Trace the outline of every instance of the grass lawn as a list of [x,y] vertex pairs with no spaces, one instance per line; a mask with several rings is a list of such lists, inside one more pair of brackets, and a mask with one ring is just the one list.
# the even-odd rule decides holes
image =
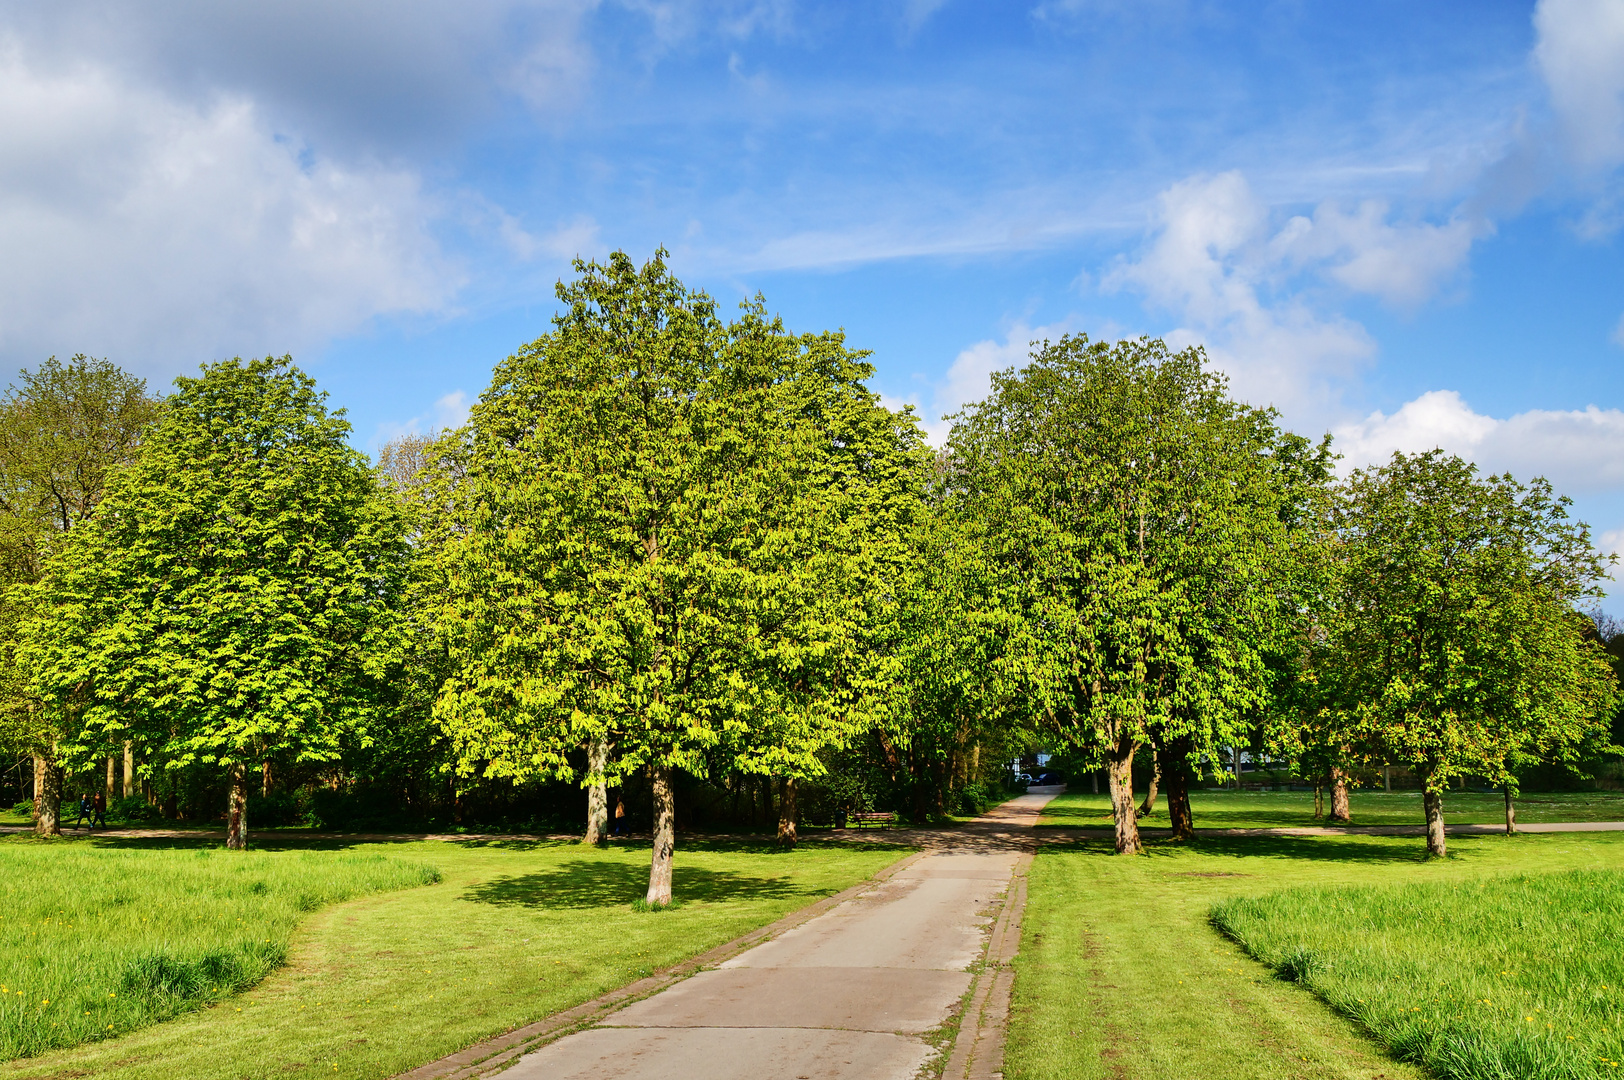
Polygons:
[[[194,1080],[282,1075],[384,1078],[457,1050],[470,1043],[564,1009],[718,944],[865,878],[907,852],[900,848],[810,843],[786,854],[756,841],[679,842],[675,874],[676,908],[639,914],[630,905],[647,888],[647,847],[583,848],[577,844],[474,837],[459,841],[296,845],[337,859],[354,852],[387,852],[390,857],[439,869],[439,883],[354,900],[310,913],[291,938],[286,965],[252,989],[214,1006],[110,1040],[0,1064],[0,1078],[110,1076],[125,1080]],[[196,842],[105,839],[51,845],[50,851],[115,858],[127,854],[195,857]],[[210,861],[232,858],[217,849]]]
[[1419,1063],[1447,1080],[1475,1080],[1479,1077],[1589,1077],[1624,1066],[1624,907],[1624,871],[1582,870],[1357,888],[1307,887],[1220,903],[1213,920],[1279,976],[1300,983],[1368,1030],[1397,1056]]
[[434,867],[377,853],[250,852],[109,850],[84,843],[49,843],[13,840],[0,843],[0,1061],[115,1035],[168,1018],[253,985],[283,962],[295,925],[310,911],[364,894],[422,885],[439,879]]
[[[1328,823],[1313,818],[1313,792],[1265,792],[1193,791],[1191,797],[1195,828],[1315,826]],[[1526,794],[1516,801],[1517,819],[1521,824],[1578,821],[1624,821],[1624,791],[1584,791],[1580,792]],[[1420,792],[1354,791],[1350,797],[1353,825],[1425,824]],[[1039,827],[1111,827],[1109,795],[1067,791],[1045,807]],[[1504,803],[1501,794],[1449,793],[1443,797],[1446,824],[1504,823]],[[1140,820],[1143,826],[1169,827],[1165,797],[1159,797],[1155,812]]]
[[[1465,892],[1486,876],[1570,871],[1612,871],[1624,863],[1624,833],[1452,837],[1450,859],[1426,861],[1413,838],[1367,836],[1206,838],[1184,845],[1153,841],[1142,858],[1116,857],[1105,840],[1044,846],[1032,865],[1022,954],[1016,961],[1017,978],[1005,1075],[1012,1080],[1203,1078],[1416,1080],[1428,1074],[1387,1054],[1348,1020],[1298,984],[1281,979],[1212,926],[1213,906],[1236,897],[1266,896],[1285,889],[1421,885]],[[1383,984],[1395,1007],[1424,1007],[1441,988],[1399,979]],[[1588,938],[1599,929],[1593,921],[1576,924],[1565,953],[1617,952],[1616,937]],[[1509,960],[1503,953],[1459,958],[1465,966]],[[1545,1011],[1577,989],[1571,983],[1551,991]]]

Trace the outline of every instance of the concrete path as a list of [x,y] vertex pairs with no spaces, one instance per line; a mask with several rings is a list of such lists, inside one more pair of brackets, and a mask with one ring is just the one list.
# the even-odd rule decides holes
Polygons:
[[[1018,938],[1015,905],[1005,904],[1015,872],[1030,857],[1036,813],[1059,789],[1020,796],[961,830],[875,885],[797,927],[522,1057],[499,1076],[506,1080],[602,1080],[629,1076],[644,1080],[856,1080],[909,1080],[938,1053],[950,1054],[948,1076],[990,1075],[998,1037],[988,1038],[985,1021],[1001,1022],[995,974],[976,975],[993,929],[994,967],[1012,957]],[[959,1014],[968,994],[971,1009],[954,1048],[949,1048],[940,1029]]]

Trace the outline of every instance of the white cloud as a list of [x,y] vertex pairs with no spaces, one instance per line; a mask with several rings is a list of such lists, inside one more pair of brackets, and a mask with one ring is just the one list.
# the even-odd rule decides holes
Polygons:
[[270,130],[250,100],[227,95],[192,104],[85,62],[45,71],[11,39],[0,43],[0,245],[9,255],[0,266],[0,354],[13,363],[32,363],[50,353],[90,352],[152,372],[171,372],[220,355],[297,351],[385,312],[432,312],[447,302],[460,282],[427,229],[436,212],[411,171],[375,164],[342,165]]
[[498,232],[503,242],[516,257],[523,261],[530,261],[540,256],[567,261],[579,257],[591,257],[603,254],[604,250],[599,237],[599,224],[589,215],[579,215],[559,225],[550,232],[539,236],[524,229],[515,217],[495,208],[498,224]]
[[1624,411],[1591,406],[1583,410],[1530,410],[1501,420],[1475,412],[1455,391],[1431,391],[1409,402],[1390,415],[1379,412],[1334,430],[1336,450],[1344,455],[1344,468],[1382,463],[1395,451],[1413,453],[1438,448],[1471,459],[1490,472],[1509,471],[1523,481],[1537,475],[1548,477],[1560,492],[1599,492],[1624,486]]
[[1328,203],[1317,208],[1312,217],[1292,217],[1270,243],[1292,265],[1324,265],[1325,275],[1356,292],[1372,294],[1398,307],[1413,307],[1431,298],[1441,283],[1463,263],[1473,241],[1488,227],[1458,219],[1439,226],[1424,222],[1395,225],[1388,222],[1389,205],[1379,200],[1365,200],[1351,213]]
[[1487,227],[1463,221],[1393,223],[1386,203],[1368,200],[1349,210],[1333,202],[1322,203],[1311,215],[1295,215],[1276,228],[1273,209],[1256,196],[1241,173],[1185,179],[1162,192],[1153,240],[1137,261],[1121,260],[1101,281],[1104,289],[1133,288],[1154,306],[1172,312],[1183,323],[1163,336],[1174,347],[1203,344],[1216,365],[1230,375],[1236,394],[1258,404],[1273,404],[1300,419],[1320,420],[1334,414],[1338,389],[1374,358],[1376,346],[1362,325],[1339,314],[1322,312],[1311,301],[1329,288],[1373,295],[1402,308],[1427,301],[1464,261],[1474,238]]
[[472,401],[465,391],[459,389],[439,397],[425,413],[400,422],[387,422],[379,424],[370,443],[374,449],[405,435],[436,435],[442,430],[459,428],[467,421]]
[[[1216,365],[1230,375],[1238,395],[1259,404],[1273,404],[1295,412],[1322,413],[1330,406],[1328,382],[1347,378],[1372,357],[1375,348],[1361,325],[1337,316],[1322,317],[1297,298],[1266,302],[1261,293],[1279,269],[1280,254],[1270,249],[1267,208],[1255,198],[1242,175],[1234,173],[1188,180],[1169,188],[1161,197],[1160,231],[1139,261],[1119,263],[1101,282],[1106,290],[1128,287],[1141,291],[1153,305],[1174,312],[1184,324],[1163,336],[1173,348],[1203,344]],[[1300,241],[1303,227],[1293,226]]]
[[1571,155],[1580,166],[1607,169],[1624,162],[1624,3],[1619,0],[1541,0],[1533,16],[1538,39],[1533,56],[1545,80]]
[[920,401],[917,394],[905,399],[886,398],[884,402],[888,408],[897,409],[906,404],[915,405],[921,425],[932,445],[944,446],[951,424],[942,418],[987,397],[991,387],[991,375],[995,372],[1022,366],[1028,361],[1034,343],[1058,339],[1073,329],[1068,322],[1032,328],[1021,320],[1011,326],[1002,342],[990,339],[974,343],[960,352],[942,379],[932,387],[928,404]]

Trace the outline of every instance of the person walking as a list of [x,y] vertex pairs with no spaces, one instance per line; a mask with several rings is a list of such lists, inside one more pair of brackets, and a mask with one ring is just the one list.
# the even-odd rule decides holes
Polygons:
[[107,807],[106,793],[99,792],[94,796],[93,807],[93,814],[90,826],[93,829],[98,826],[106,828],[107,824],[105,815]]
[[78,811],[76,819],[72,827],[79,828],[86,818],[90,818],[92,829],[94,825],[94,807],[90,795],[86,793],[81,795],[78,806]]

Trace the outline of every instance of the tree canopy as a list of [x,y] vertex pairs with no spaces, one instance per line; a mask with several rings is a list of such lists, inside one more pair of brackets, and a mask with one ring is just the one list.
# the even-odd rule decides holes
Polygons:
[[113,473],[98,511],[64,537],[39,586],[21,647],[36,687],[82,754],[133,737],[174,769],[200,764],[230,775],[229,845],[244,845],[247,769],[284,754],[296,760],[335,758],[345,734],[363,732],[395,646],[390,633],[404,565],[401,518],[380,492],[363,457],[347,445],[348,424],[327,410],[313,382],[286,358],[208,364],[198,378],[180,378],[134,463]]

